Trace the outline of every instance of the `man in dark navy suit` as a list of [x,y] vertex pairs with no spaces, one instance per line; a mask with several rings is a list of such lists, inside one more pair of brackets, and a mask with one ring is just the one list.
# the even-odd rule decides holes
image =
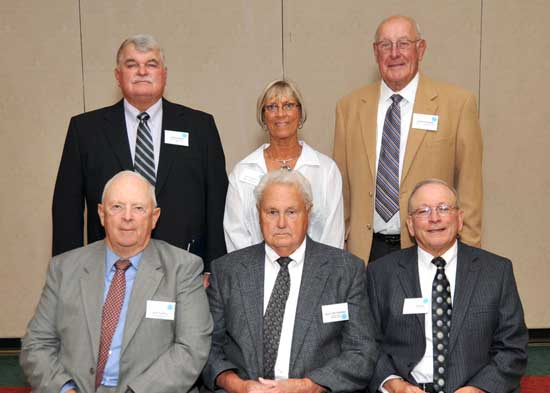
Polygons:
[[153,238],[161,239],[201,256],[207,269],[209,261],[226,253],[222,224],[227,184],[224,153],[213,117],[209,114],[169,102],[163,97],[167,76],[167,70],[162,49],[153,37],[146,35],[136,35],[125,40],[118,49],[115,76],[124,98],[114,105],[76,116],[71,119],[56,182],[53,200],[53,255],[82,246],[84,242],[84,208],[87,207],[87,239],[90,243],[105,237],[97,212],[97,207],[106,181],[121,170],[135,170],[145,176],[155,187],[157,200],[164,213],[153,233]]

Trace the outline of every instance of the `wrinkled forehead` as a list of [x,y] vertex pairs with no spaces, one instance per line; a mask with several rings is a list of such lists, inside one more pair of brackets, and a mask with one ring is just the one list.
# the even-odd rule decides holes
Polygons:
[[442,184],[426,184],[416,190],[414,194],[411,198],[411,205],[413,209],[423,206],[436,206],[443,203],[451,205],[456,205],[457,199],[453,191],[448,187]]

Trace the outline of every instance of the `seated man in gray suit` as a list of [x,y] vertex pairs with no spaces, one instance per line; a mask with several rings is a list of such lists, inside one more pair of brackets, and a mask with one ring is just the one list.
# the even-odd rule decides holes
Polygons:
[[370,264],[367,269],[367,286],[373,314],[382,336],[381,355],[369,387],[371,392],[409,393],[430,392],[461,393],[504,393],[520,391],[520,379],[526,368],[528,334],[510,260],[480,249],[467,246],[456,239],[462,228],[464,212],[460,207],[456,191],[441,180],[431,179],[416,184],[409,199],[407,224],[409,232],[416,240],[417,246],[395,252]]
[[34,317],[29,324],[27,334],[22,340],[21,365],[34,391],[53,393],[66,392],[125,392],[148,393],[186,392],[191,390],[207,359],[211,341],[212,321],[201,277],[203,266],[200,258],[160,240],[151,240],[151,233],[160,215],[153,186],[139,174],[124,170],[107,182],[98,212],[106,233],[105,240],[55,256],[50,265],[44,290]]
[[222,389],[228,392],[274,392],[312,393],[328,390],[335,392],[351,392],[364,390],[371,376],[378,355],[365,284],[365,267],[360,259],[344,251],[312,241],[306,234],[312,203],[312,194],[310,184],[298,171],[273,171],[264,176],[255,190],[261,228],[265,242],[229,254],[212,263],[211,285],[208,292],[214,327],[211,352],[202,379],[210,390]]

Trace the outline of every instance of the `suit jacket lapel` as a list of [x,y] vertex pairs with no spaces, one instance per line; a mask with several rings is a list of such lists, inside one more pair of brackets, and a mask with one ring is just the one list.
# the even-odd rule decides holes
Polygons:
[[173,104],[163,98],[162,101],[163,112],[162,119],[160,151],[159,164],[158,164],[156,184],[156,193],[158,196],[167,178],[174,160],[177,155],[177,149],[172,148],[164,142],[164,134],[165,130],[182,131],[189,131],[181,128],[184,126],[183,111]]
[[378,83],[368,88],[361,100],[362,107],[359,111],[364,146],[366,153],[372,177],[376,179],[376,146],[377,124],[378,103],[380,92],[380,83]]
[[449,352],[452,351],[456,342],[467,312],[473,291],[476,286],[479,275],[478,272],[481,267],[479,260],[471,248],[467,248],[459,242],[458,244],[457,267],[454,296],[450,338],[449,345]]
[[80,286],[83,308],[88,328],[94,361],[96,364],[99,348],[104,291],[105,271],[105,246],[103,240],[93,245],[89,246],[90,252],[82,257],[85,261],[83,267],[83,273],[80,279]]
[[[418,265],[418,256],[417,247],[411,247],[402,254],[399,264],[398,278],[405,294],[405,298],[417,298],[422,297],[422,291],[421,293]],[[425,323],[424,314],[414,314],[421,325],[423,333]]]
[[103,126],[102,131],[110,143],[114,153],[118,160],[123,171],[124,170],[133,170],[133,164],[128,139],[128,135],[126,127],[124,111],[123,100],[121,100],[110,108],[111,109],[104,114],[105,122]]
[[330,273],[330,263],[323,254],[319,252],[316,243],[307,237],[302,279],[300,287],[292,341],[290,363],[290,370],[293,369],[309,328],[315,315],[321,312],[320,301],[322,293]]
[[263,310],[264,288],[265,260],[265,255],[264,242],[250,249],[250,259],[241,261],[238,267],[239,280],[243,304],[252,343],[257,358],[258,370],[259,375],[262,375],[263,365]]
[[162,267],[161,256],[152,240],[143,253],[135,280],[133,285],[128,308],[121,349],[121,357],[124,352],[128,344],[131,340],[137,328],[145,316],[146,306],[146,301],[151,299],[158,287],[160,282],[164,276],[164,271]]
[[[437,100],[438,93],[433,87],[429,80],[427,80],[421,73],[414,104],[413,113],[427,114],[436,114],[438,105]],[[401,185],[404,182],[414,160],[415,156],[425,137],[427,132],[433,132],[412,128],[412,120],[408,135],[405,153],[401,178]]]

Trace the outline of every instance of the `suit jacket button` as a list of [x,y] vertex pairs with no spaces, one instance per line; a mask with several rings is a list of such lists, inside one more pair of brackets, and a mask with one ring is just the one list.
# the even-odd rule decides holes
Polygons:
[[92,374],[92,376],[95,372],[95,370],[92,366],[89,370],[90,374]]
[[371,190],[368,195],[370,196],[368,197],[373,197],[373,193]]
[[367,228],[370,232],[371,228],[371,224],[367,224]]

